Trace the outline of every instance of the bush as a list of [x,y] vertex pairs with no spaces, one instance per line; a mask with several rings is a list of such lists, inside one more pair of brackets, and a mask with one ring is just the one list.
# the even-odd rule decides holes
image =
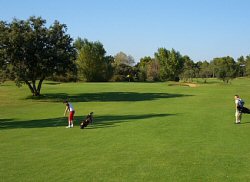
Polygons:
[[78,80],[76,75],[75,75],[68,73],[65,75],[53,75],[52,77],[48,78],[48,80],[60,82],[76,82]]
[[115,75],[109,80],[112,82],[122,82],[126,81],[126,78],[122,75]]

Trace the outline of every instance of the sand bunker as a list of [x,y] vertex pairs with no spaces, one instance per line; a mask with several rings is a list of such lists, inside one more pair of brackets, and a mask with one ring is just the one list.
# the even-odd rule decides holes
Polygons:
[[192,83],[171,83],[167,85],[172,86],[188,86],[194,88],[198,87],[198,84]]

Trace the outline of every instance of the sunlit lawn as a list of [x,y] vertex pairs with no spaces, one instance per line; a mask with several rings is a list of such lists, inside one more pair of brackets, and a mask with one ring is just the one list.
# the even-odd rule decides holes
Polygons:
[[[195,88],[170,84],[169,82],[163,83],[67,83],[44,82],[42,90],[43,97],[33,100],[27,87],[17,88],[13,82],[5,82],[0,87],[0,180],[4,182],[22,181],[26,182],[31,181],[108,181],[124,182],[131,181],[245,181],[250,181],[250,115],[244,115],[241,125],[234,125],[234,102],[233,97],[236,93],[242,96],[246,103],[246,106],[250,107],[250,79],[238,79],[227,85],[215,80],[209,80],[209,84],[200,84]],[[67,119],[63,115],[65,107],[61,102],[68,96],[76,109],[75,128],[66,129]],[[94,124],[83,130],[79,130],[79,122],[92,110],[95,117]]]

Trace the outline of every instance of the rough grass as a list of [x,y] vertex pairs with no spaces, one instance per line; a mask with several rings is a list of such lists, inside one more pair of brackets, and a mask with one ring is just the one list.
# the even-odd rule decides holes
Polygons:
[[[185,86],[168,86],[172,83],[63,83],[47,82],[43,85],[42,92],[43,96],[38,99],[32,99],[27,87],[17,88],[11,81],[0,86],[0,177],[0,181],[8,182],[19,181],[109,181],[194,181],[250,181],[250,146],[249,142],[250,134],[250,115],[244,115],[241,125],[234,125],[234,105],[233,96],[237,93],[243,97],[248,107],[250,107],[250,79],[238,79],[227,85],[215,80],[209,80],[208,84],[199,83],[199,87],[192,88]],[[71,129],[66,129],[67,119],[63,117],[64,107],[61,101],[67,97],[71,100],[76,110],[75,127]],[[83,130],[78,129],[79,122],[91,111],[95,113],[95,124]]]

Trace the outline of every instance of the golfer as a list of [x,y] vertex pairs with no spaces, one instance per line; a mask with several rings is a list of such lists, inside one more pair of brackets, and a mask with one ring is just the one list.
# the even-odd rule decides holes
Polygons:
[[67,112],[69,112],[68,121],[68,126],[65,128],[73,128],[73,122],[75,111],[71,103],[66,100],[65,102],[64,100],[64,104],[66,104],[65,113],[64,111],[64,116],[66,116]]
[[242,113],[241,109],[242,105],[241,104],[241,100],[239,96],[240,95],[236,95],[234,96],[235,102],[235,108],[236,110],[235,115],[236,121],[235,122],[236,124],[240,124],[241,122]]

